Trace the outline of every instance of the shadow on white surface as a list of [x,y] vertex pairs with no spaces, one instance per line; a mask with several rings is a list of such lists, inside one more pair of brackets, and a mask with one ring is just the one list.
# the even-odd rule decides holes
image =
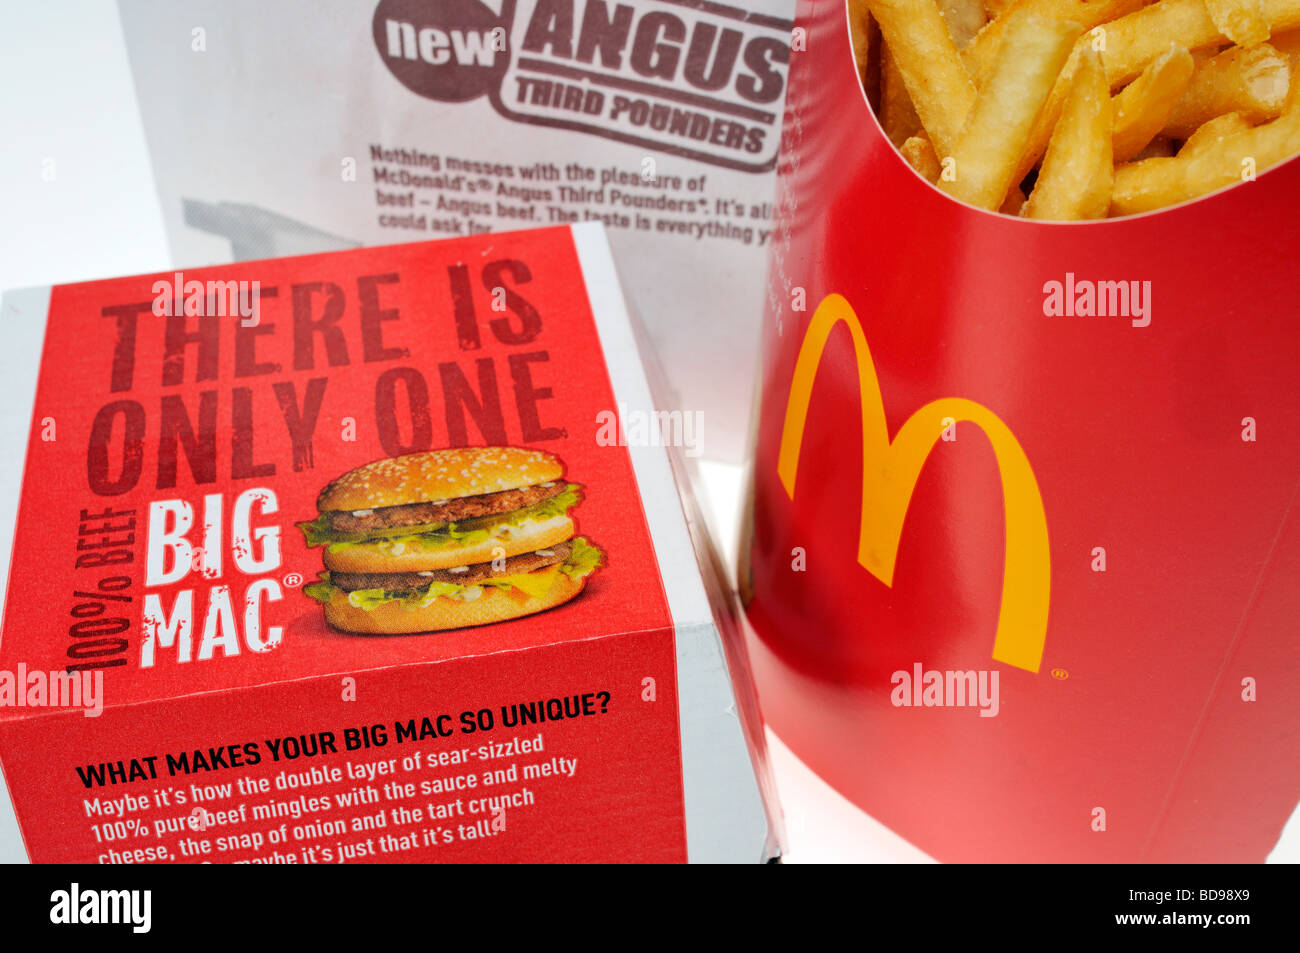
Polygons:
[[780,794],[789,845],[783,861],[789,863],[936,863],[934,859],[859,809],[832,788],[801,761],[772,731],[768,730],[766,734],[771,761]]

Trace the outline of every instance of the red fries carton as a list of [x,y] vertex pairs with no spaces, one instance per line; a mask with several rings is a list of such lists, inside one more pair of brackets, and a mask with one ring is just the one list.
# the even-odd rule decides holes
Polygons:
[[39,372],[27,446],[0,650],[0,760],[31,860],[87,862],[760,861],[772,850],[711,600],[667,454],[603,230],[581,226],[282,259],[58,287],[6,296],[4,320]]
[[1081,224],[1041,224],[959,204],[917,175],[886,139],[857,80],[843,2],[801,3],[797,21],[808,51],[794,56],[779,191],[779,225],[772,262],[750,516],[741,575],[761,707],[770,726],[807,764],[859,806],[940,861],[1264,861],[1300,797],[1300,669],[1295,662],[1300,581],[1300,338],[1296,318],[1300,166],[1293,159],[1232,188],[1146,216]]

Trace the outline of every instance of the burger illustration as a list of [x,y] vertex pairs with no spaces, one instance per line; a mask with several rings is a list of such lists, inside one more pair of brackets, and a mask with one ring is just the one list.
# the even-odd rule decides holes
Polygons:
[[569,511],[581,502],[581,486],[563,481],[564,465],[550,453],[514,447],[480,447],[436,450],[376,461],[350,471],[326,486],[318,498],[319,517],[301,525],[309,546],[323,546],[324,573],[303,592],[323,604],[326,621],[336,629],[367,635],[428,632],[495,623],[544,611],[575,598],[603,559],[601,551],[576,533]]

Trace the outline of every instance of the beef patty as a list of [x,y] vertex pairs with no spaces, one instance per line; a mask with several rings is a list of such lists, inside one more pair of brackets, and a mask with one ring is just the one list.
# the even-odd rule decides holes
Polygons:
[[371,589],[382,589],[393,592],[412,592],[425,590],[433,582],[438,581],[469,585],[489,578],[532,572],[562,563],[568,558],[572,545],[567,541],[537,552],[522,554],[504,559],[500,571],[494,568],[492,562],[479,563],[464,567],[459,572],[451,570],[437,570],[422,572],[384,573],[356,573],[330,572],[330,583],[344,591]]
[[359,533],[405,526],[448,523],[502,514],[529,507],[563,493],[567,484],[558,481],[548,485],[537,485],[492,493],[434,502],[422,502],[378,508],[360,516],[348,511],[331,511],[327,514],[330,528],[339,532]]

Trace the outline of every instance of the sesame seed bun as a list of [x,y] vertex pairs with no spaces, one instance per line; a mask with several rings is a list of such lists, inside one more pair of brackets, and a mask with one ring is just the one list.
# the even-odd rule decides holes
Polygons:
[[325,567],[332,571],[359,573],[394,573],[444,569],[492,561],[499,546],[507,557],[535,551],[572,539],[576,527],[569,516],[561,515],[540,521],[529,521],[519,525],[501,527],[493,537],[469,545],[430,549],[411,544],[399,547],[382,540],[352,545],[333,553],[327,545],[323,557]]
[[333,628],[348,632],[366,634],[407,634],[455,629],[496,623],[544,611],[571,600],[583,590],[586,580],[574,580],[562,573],[556,573],[552,587],[543,598],[528,596],[518,590],[483,586],[481,596],[470,603],[441,597],[425,608],[407,608],[396,600],[370,610],[359,609],[349,603],[345,594],[336,590],[324,608],[326,620]]
[[325,487],[317,500],[320,511],[354,511],[460,498],[515,489],[558,480],[563,476],[563,465],[552,455],[544,452],[512,447],[474,447],[436,450],[373,462],[344,474]]

